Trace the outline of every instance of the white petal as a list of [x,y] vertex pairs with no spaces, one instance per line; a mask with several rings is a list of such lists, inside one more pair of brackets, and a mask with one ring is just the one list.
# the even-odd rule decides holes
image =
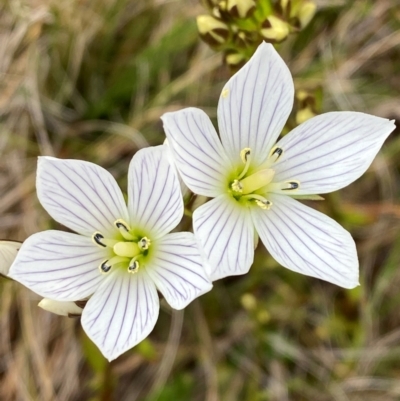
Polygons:
[[252,208],[252,215],[254,224],[262,241],[272,256],[282,265],[296,272],[322,279],[346,288],[353,288],[358,285],[358,259],[355,244],[350,234],[331,218],[285,195],[270,194],[269,199],[274,203],[269,211],[258,208]]
[[56,301],[48,298],[44,298],[39,302],[38,306],[45,310],[58,315],[63,316],[78,316],[82,314],[83,309],[76,305],[76,303],[71,301],[67,302],[61,301]]
[[139,150],[132,159],[129,169],[128,182],[128,205],[132,226],[139,227],[146,230],[147,235],[153,234],[151,239],[158,238],[169,232],[178,225],[183,215],[183,202],[178,179],[173,167],[170,163],[164,146],[159,146]]
[[15,261],[10,269],[9,276],[43,297],[61,301],[73,301],[85,298],[92,294],[100,284],[104,277],[100,272],[98,267],[102,261],[108,257],[107,251],[93,244],[90,238],[71,233],[50,230],[32,235],[23,243]]
[[206,273],[196,240],[193,234],[188,232],[181,232],[179,233],[172,233],[167,235],[155,243],[156,254],[152,260],[150,265],[146,267],[146,271],[155,283],[158,289],[164,296],[167,302],[175,309],[182,309],[188,305],[191,301],[210,290],[212,285]]
[[240,163],[240,151],[246,147],[251,148],[253,160],[257,163],[264,161],[281,132],[291,111],[293,105],[294,91],[293,81],[289,69],[271,44],[262,43],[248,63],[233,76],[223,88],[218,106],[218,122],[222,142],[230,157]]
[[166,153],[169,161],[174,167],[178,178],[181,190],[182,196],[185,200],[185,197],[189,196],[190,192],[189,188],[187,187],[182,178],[176,166],[175,160],[173,156],[172,151],[168,143],[167,137],[164,141],[163,145],[164,145],[166,149]]
[[300,181],[300,187],[295,194],[311,194],[332,192],[346,186],[361,176],[370,165],[386,138],[395,128],[394,122],[388,120],[359,112],[332,112],[323,114],[306,121],[278,142],[277,146],[283,149],[283,154],[273,166],[276,173],[274,178],[276,182],[291,180]]
[[212,269],[209,273],[210,278],[214,281],[221,278],[234,275],[240,275],[248,272],[254,259],[254,227],[248,209],[241,205],[228,195],[221,195],[195,210],[193,217],[193,224],[194,232],[203,250]]
[[0,274],[7,276],[10,268],[16,257],[18,251],[22,246],[21,242],[14,241],[0,240]]
[[89,236],[98,230],[105,236],[113,236],[117,231],[113,224],[115,220],[120,219],[127,220],[127,208],[121,191],[112,175],[102,168],[92,163],[78,160],[63,160],[50,157],[40,157],[38,162],[37,183],[37,191],[40,202],[51,216],[60,223],[81,234]]
[[176,164],[185,183],[194,193],[210,197],[215,197],[224,192],[227,185],[227,175],[230,169],[231,164],[227,157],[216,132],[209,118],[202,110],[194,108],[188,108],[175,112],[167,113],[162,116],[165,131],[175,159]]
[[130,274],[125,271],[118,269],[109,275],[102,285],[90,299],[84,309],[81,320],[83,328],[87,334],[109,361],[114,359],[146,338],[153,329],[157,320],[159,312],[159,301],[156,288],[154,284],[144,271],[136,274]]

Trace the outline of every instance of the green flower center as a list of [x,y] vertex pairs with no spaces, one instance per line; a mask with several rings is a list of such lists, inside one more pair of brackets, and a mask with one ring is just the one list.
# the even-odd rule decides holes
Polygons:
[[119,230],[120,234],[118,239],[113,239],[105,238],[100,232],[96,232],[92,235],[92,239],[95,244],[104,248],[109,248],[110,252],[110,257],[106,259],[98,266],[101,273],[105,274],[111,271],[111,269],[120,268],[126,269],[128,273],[137,273],[143,261],[149,254],[151,245],[151,241],[148,237],[136,234],[125,221],[119,219],[114,222],[115,227]]
[[298,189],[300,185],[299,181],[273,182],[275,171],[271,166],[280,158],[283,153],[283,149],[276,147],[271,150],[269,157],[265,162],[255,168],[252,165],[251,148],[244,148],[239,154],[244,165],[241,172],[234,177],[229,183],[229,191],[234,198],[239,201],[253,203],[263,209],[268,210],[272,206],[272,202],[267,199],[269,193],[274,192],[278,192],[294,191]]

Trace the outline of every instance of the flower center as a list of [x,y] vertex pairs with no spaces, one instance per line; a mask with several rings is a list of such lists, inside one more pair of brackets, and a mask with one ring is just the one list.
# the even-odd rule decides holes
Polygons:
[[300,182],[295,180],[282,182],[273,182],[275,174],[275,170],[271,168],[276,161],[280,158],[283,153],[283,149],[275,146],[271,151],[266,161],[255,168],[251,168],[252,160],[250,148],[244,148],[240,153],[241,160],[244,164],[243,170],[230,183],[230,192],[235,199],[244,201],[253,202],[260,207],[267,210],[272,206],[272,202],[267,199],[268,193],[274,192],[277,193],[289,191],[293,191],[299,188]]
[[134,233],[126,222],[121,219],[117,219],[114,224],[119,231],[123,239],[113,239],[105,238],[100,232],[96,232],[92,235],[92,239],[95,244],[101,247],[110,249],[111,256],[100,264],[99,269],[101,273],[106,274],[113,268],[125,268],[130,273],[137,273],[140,267],[140,260],[148,254],[151,243],[150,239],[144,236],[136,235]]

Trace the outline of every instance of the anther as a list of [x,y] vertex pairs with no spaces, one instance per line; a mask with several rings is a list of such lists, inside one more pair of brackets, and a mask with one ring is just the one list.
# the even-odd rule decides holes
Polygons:
[[99,268],[102,274],[103,273],[107,273],[111,270],[112,266],[111,264],[108,264],[109,260],[107,260],[109,259],[105,260],[100,264]]
[[118,229],[121,229],[121,227],[124,231],[129,232],[130,230],[130,229],[127,223],[122,220],[123,219],[119,219],[115,221],[114,224]]
[[251,153],[251,149],[249,148],[245,148],[241,150],[240,154],[241,160],[244,162],[242,163],[246,163],[248,159],[248,157]]
[[128,267],[128,272],[131,273],[137,273],[139,269],[140,266],[138,261],[136,259],[132,259]]
[[231,186],[232,190],[238,193],[242,193],[243,192],[243,188],[242,185],[239,180],[236,179],[232,182]]
[[134,238],[130,233],[131,229],[127,223],[123,220],[121,219],[119,219],[115,221],[114,224],[118,229],[123,237],[127,240],[133,240]]
[[300,183],[297,181],[293,181],[285,183],[286,187],[282,187],[283,192],[284,191],[291,190],[295,190],[299,188]]
[[96,243],[98,245],[102,247],[106,247],[106,245],[100,241],[105,238],[104,237],[100,232],[95,232],[92,236],[92,241]]
[[276,162],[281,156],[283,153],[283,149],[278,147],[274,147],[271,151],[269,157],[269,159],[273,159],[272,162]]
[[261,209],[268,210],[271,208],[272,204],[272,202],[268,200],[265,200],[255,199],[255,202]]
[[138,245],[141,250],[147,250],[151,244],[151,240],[146,237],[144,237],[139,240]]
[[243,148],[240,152],[240,157],[242,161],[245,165],[242,171],[238,177],[237,176],[237,180],[241,180],[247,173],[251,163],[251,149],[249,148]]

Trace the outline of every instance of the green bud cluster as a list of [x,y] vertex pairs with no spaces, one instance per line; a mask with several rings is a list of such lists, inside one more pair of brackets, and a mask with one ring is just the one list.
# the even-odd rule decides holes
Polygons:
[[262,40],[272,43],[279,43],[283,41],[292,33],[298,32],[308,24],[316,12],[316,5],[310,0],[202,0],[209,11],[208,15],[201,15],[197,17],[198,30],[202,39],[214,49],[223,52],[226,63],[234,70],[240,68],[251,56]]

